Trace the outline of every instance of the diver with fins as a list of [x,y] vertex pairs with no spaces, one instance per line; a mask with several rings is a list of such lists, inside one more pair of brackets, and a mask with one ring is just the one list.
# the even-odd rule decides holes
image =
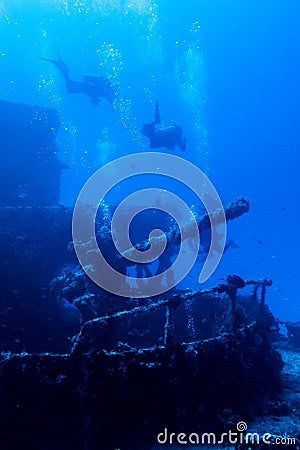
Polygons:
[[101,77],[95,76],[86,75],[83,77],[83,81],[75,81],[70,78],[69,74],[70,70],[63,61],[58,51],[58,59],[56,60],[40,57],[39,59],[49,62],[53,64],[57,67],[64,78],[67,93],[76,94],[81,93],[85,94],[90,97],[91,104],[98,105],[99,103],[99,98],[106,98],[112,106],[115,94],[112,83],[107,78],[100,76]]
[[157,125],[161,125],[161,120],[159,108],[159,103],[157,99],[155,105],[154,121],[147,124],[143,124],[143,127],[141,131],[143,135],[149,138],[150,148],[157,148],[164,147],[170,150],[174,150],[176,145],[179,146],[182,151],[185,151],[186,147],[186,138],[183,132],[182,127],[173,121],[169,125],[157,127]]

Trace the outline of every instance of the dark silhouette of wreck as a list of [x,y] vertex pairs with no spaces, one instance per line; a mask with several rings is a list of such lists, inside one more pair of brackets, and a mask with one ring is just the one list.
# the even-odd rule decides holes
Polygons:
[[[1,448],[8,450],[27,448],[34,450],[114,450],[146,450],[157,444],[157,436],[166,429],[176,433],[222,432],[235,429],[237,422],[252,420],[256,414],[262,414],[267,404],[280,405],[282,358],[273,347],[270,337],[276,327],[276,322],[266,303],[266,288],[272,284],[268,279],[244,280],[237,275],[231,275],[216,287],[205,291],[173,291],[153,299],[127,300],[109,294],[93,284],[78,266],[71,244],[72,209],[58,204],[60,176],[63,165],[56,159],[55,136],[60,123],[56,112],[29,106],[0,102],[2,163],[0,171],[0,244],[1,248],[0,371],[1,419],[0,436]],[[226,208],[227,220],[231,220],[248,211],[250,202],[239,198]],[[99,242],[105,238],[102,230],[105,221],[100,212],[98,223]],[[198,223],[200,231],[207,228],[208,217],[199,215]],[[145,249],[145,241],[136,246]],[[239,449],[249,448],[240,443]],[[173,238],[177,234],[170,230]]]
[[59,191],[61,172],[67,166],[59,161],[56,152],[56,136],[60,123],[58,115],[55,110],[20,104],[0,100],[0,140],[1,154],[0,177],[0,205],[5,206],[47,206],[59,204]]

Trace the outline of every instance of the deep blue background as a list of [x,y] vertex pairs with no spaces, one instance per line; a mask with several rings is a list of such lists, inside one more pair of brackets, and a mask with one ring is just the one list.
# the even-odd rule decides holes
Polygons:
[[[0,47],[1,99],[58,108],[63,125],[58,138],[59,158],[70,165],[70,170],[63,176],[61,201],[65,204],[73,204],[82,185],[97,167],[97,142],[104,126],[108,128],[110,141],[114,143],[115,149],[107,160],[130,153],[148,150],[147,141],[140,134],[141,123],[152,120],[154,100],[160,98],[162,118],[165,123],[173,119],[182,124],[188,137],[187,153],[175,152],[196,164],[208,174],[225,204],[241,194],[250,198],[251,212],[229,225],[229,235],[241,247],[226,254],[210,284],[231,272],[246,277],[271,277],[274,281],[268,300],[276,314],[285,319],[299,320],[299,240],[300,218],[299,208],[300,52],[299,24],[300,20],[300,6],[297,0],[262,1],[230,0],[148,1],[144,0],[68,1],[7,1],[0,3]],[[61,76],[52,65],[37,59],[38,55],[55,59],[57,47],[71,71],[70,76],[79,81],[84,74],[107,75],[120,87],[115,112],[105,100],[96,108],[83,96],[66,94]],[[115,191],[123,196],[133,188],[128,185]],[[195,281],[189,276],[182,286],[195,287]]]

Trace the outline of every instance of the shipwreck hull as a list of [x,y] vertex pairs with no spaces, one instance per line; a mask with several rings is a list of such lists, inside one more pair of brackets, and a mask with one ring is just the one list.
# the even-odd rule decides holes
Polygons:
[[[57,160],[56,136],[60,123],[55,111],[0,101],[0,112],[2,119],[0,138],[5,160],[0,173],[0,244],[3,261],[1,269],[0,350],[0,446],[6,450],[26,449],[35,450],[147,450],[157,445],[157,435],[167,429],[169,433],[184,433],[221,432],[236,428],[237,422],[250,420],[257,414],[265,411],[266,405],[280,403],[282,359],[270,342],[270,332],[276,322],[265,303],[266,287],[272,283],[267,279],[246,282],[236,275],[229,276],[225,282],[209,290],[197,292],[172,290],[160,298],[128,299],[109,294],[91,282],[78,265],[73,248],[71,229],[73,208],[58,207],[60,176],[64,165]],[[113,208],[99,212],[96,225],[98,241],[109,249],[109,255],[121,273],[125,273],[131,264],[111,250],[110,224],[108,218]],[[152,230],[153,210],[152,217],[142,219],[142,226],[137,224],[133,232],[136,248],[144,251],[150,245],[143,233],[148,225]],[[249,211],[249,200],[239,198],[225,208],[226,220],[232,220]],[[171,250],[175,252],[181,238],[179,231],[167,222],[165,228]],[[210,229],[210,217],[199,208],[195,218],[200,232]],[[248,285],[254,285],[254,290],[243,295],[237,293]],[[215,219],[221,214],[216,210]]]
[[167,428],[169,432],[200,433],[209,430],[217,433],[234,428],[240,420],[247,421],[263,408],[268,401],[278,399],[281,389],[280,371],[283,365],[280,355],[274,351],[264,333],[256,326],[250,326],[231,334],[225,334],[217,338],[189,344],[178,344],[172,349],[161,346],[147,349],[118,352],[91,352],[87,354],[76,351],[69,355],[37,354],[2,354],[0,361],[0,381],[2,402],[0,439],[7,449],[24,448],[49,450],[78,449],[147,449],[157,444],[157,435]]

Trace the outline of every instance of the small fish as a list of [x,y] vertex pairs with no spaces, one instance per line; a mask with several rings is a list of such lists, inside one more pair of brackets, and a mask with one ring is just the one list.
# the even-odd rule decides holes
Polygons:
[[255,240],[259,245],[263,245],[264,243],[262,240],[255,237],[252,237],[252,240]]
[[231,249],[235,249],[242,248],[232,239],[228,239],[228,240],[225,246],[224,252],[225,254],[227,250]]

